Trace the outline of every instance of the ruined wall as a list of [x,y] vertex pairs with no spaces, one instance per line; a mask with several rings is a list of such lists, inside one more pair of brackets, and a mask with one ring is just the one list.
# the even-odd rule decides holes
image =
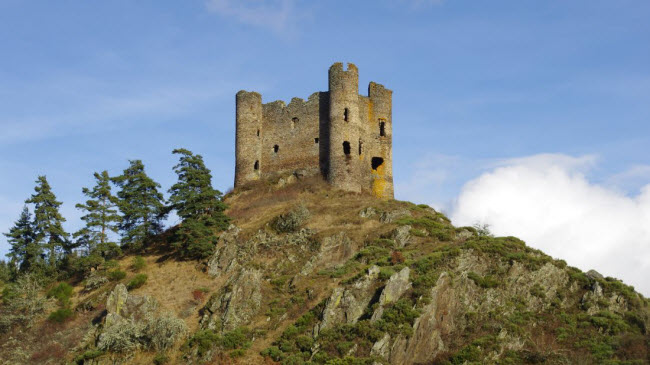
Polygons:
[[237,125],[235,187],[240,186],[255,180],[293,173],[297,171],[304,175],[320,174],[334,186],[341,189],[355,192],[368,191],[381,198],[393,198],[392,159],[392,91],[371,81],[367,96],[358,95],[358,69],[352,64],[347,64],[347,69],[339,62],[330,67],[328,81],[330,91],[313,93],[307,101],[294,97],[288,105],[281,101],[262,104],[261,95],[254,92],[240,91],[237,95],[236,121]]

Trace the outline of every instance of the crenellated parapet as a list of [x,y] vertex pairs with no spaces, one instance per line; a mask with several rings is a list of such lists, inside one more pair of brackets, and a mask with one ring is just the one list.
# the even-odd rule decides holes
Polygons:
[[300,171],[301,175],[320,174],[333,186],[340,189],[355,192],[368,191],[381,198],[393,198],[392,163],[392,91],[379,84],[371,82],[368,88],[368,96],[358,95],[358,68],[353,64],[334,63],[328,71],[328,92],[316,92],[307,99],[293,98],[289,104],[279,101],[262,104],[261,94],[253,92],[240,91],[237,95],[236,122],[236,159],[235,188],[258,179]]

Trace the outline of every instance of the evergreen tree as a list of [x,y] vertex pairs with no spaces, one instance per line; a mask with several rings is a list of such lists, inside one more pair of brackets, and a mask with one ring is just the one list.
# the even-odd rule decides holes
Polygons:
[[110,179],[121,189],[117,194],[119,199],[118,206],[122,214],[122,220],[119,226],[122,236],[121,243],[135,249],[139,248],[148,237],[160,233],[162,229],[162,221],[165,215],[163,195],[157,190],[161,187],[145,173],[144,166],[141,160],[131,160],[128,168],[124,170],[122,175]]
[[0,260],[0,284],[9,282],[11,278],[11,271],[9,265],[4,260]]
[[88,248],[89,255],[93,255],[97,254],[103,258],[109,258],[120,253],[119,247],[115,242],[111,242],[109,238],[109,232],[117,233],[118,229],[118,224],[122,219],[117,213],[117,208],[118,198],[111,194],[111,188],[110,180],[107,170],[101,173],[93,173],[97,183],[92,190],[85,188],[82,189],[83,194],[90,198],[85,204],[76,204],[77,208],[86,212],[86,214],[80,218],[87,223],[84,227],[74,234],[74,237],[78,239],[78,243]]
[[169,209],[174,209],[183,220],[175,235],[176,245],[183,248],[185,257],[204,258],[211,254],[216,240],[215,231],[222,230],[228,226],[229,219],[224,213],[226,206],[222,199],[222,193],[212,187],[210,170],[206,167],[201,155],[196,155],[185,149],[176,149],[171,153],[180,155],[180,159],[174,170],[178,176],[178,182],[170,188]]
[[68,235],[62,227],[62,223],[66,221],[59,212],[59,208],[62,203],[57,200],[45,176],[39,176],[36,182],[35,193],[25,203],[34,203],[34,222],[33,226],[37,243],[46,251],[48,258],[48,264],[51,270],[55,267],[59,258],[63,252],[69,253],[73,247],[68,239]]
[[4,233],[8,242],[11,246],[9,256],[12,269],[22,272],[28,272],[39,271],[43,265],[43,251],[36,241],[35,232],[34,232],[31,214],[27,206],[25,206],[18,219],[8,233]]

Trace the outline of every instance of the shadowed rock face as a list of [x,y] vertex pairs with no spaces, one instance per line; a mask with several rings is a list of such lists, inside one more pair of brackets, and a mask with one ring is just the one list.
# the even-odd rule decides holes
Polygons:
[[246,324],[256,315],[259,309],[262,298],[261,289],[262,273],[258,270],[241,268],[239,272],[232,277],[228,282],[225,288],[211,298],[205,307],[206,311],[201,320],[201,327],[219,331],[229,331]]

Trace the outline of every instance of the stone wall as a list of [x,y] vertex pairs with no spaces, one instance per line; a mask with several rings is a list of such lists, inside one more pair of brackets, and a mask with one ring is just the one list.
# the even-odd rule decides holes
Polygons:
[[297,171],[305,175],[320,174],[334,186],[341,189],[355,192],[368,191],[381,198],[393,198],[392,159],[392,92],[381,85],[371,82],[368,89],[368,96],[361,96],[358,92],[358,69],[352,64],[347,64],[347,69],[339,62],[330,67],[328,80],[329,92],[315,92],[306,100],[294,97],[288,105],[281,101],[262,104],[261,95],[254,92],[241,91],[237,94],[236,127],[236,160],[235,187],[263,178],[290,174]]

